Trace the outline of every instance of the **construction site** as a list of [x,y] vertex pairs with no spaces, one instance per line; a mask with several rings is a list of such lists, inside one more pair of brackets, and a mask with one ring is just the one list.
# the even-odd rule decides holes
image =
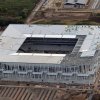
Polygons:
[[86,9],[90,8],[90,4],[91,2],[90,1],[92,0],[46,0],[42,7],[43,7],[42,10],[44,7],[44,10],[49,9],[61,10],[64,11],[62,10],[67,10],[70,9],[68,10],[72,9],[76,10],[74,9],[78,10],[82,9]]
[[[74,26],[64,26],[64,28],[61,26],[51,26],[49,25],[45,26],[41,25],[37,27],[37,25],[29,25],[32,23],[51,23],[58,23],[62,24],[66,22],[68,24],[74,23],[75,25],[77,21],[87,20],[93,15],[100,13],[99,11],[100,5],[100,1],[96,0],[40,0],[40,1],[33,10],[30,15],[26,20],[27,26],[13,25],[9,26],[7,30],[3,33],[2,31],[0,34],[0,72],[0,100],[100,100],[100,67],[99,69],[100,61],[100,52],[97,52],[100,50],[100,46],[99,26],[78,26],[80,27]],[[63,58],[63,54],[67,54],[65,56],[61,63],[61,58]],[[61,66],[61,64],[65,64],[67,66]],[[41,45],[45,47],[41,49]],[[84,60],[85,56],[88,57]],[[41,62],[44,63],[46,64],[41,64]],[[68,46],[66,48],[65,44]],[[84,40],[85,44],[83,45]],[[65,33],[67,33],[67,37]],[[82,54],[80,58],[81,52]],[[60,65],[56,65],[60,63]],[[62,31],[60,30],[65,29]],[[20,49],[19,46],[17,46],[20,45]],[[51,63],[57,63],[56,64]],[[88,51],[89,48],[89,53]]]
[[[99,92],[93,90],[93,89],[92,85],[91,88],[87,86],[82,87],[84,88],[83,90],[81,85],[79,86],[68,86],[64,84],[54,84],[44,83],[46,84],[40,83],[31,83],[19,82],[15,82],[7,81],[5,82],[1,81],[0,84],[0,100],[100,100],[100,97]],[[85,88],[83,87],[87,87],[87,89]]]
[[[12,24],[7,27],[7,28],[2,34],[1,32],[0,40],[1,38],[0,47],[0,82],[0,100],[76,100],[80,99],[85,100],[100,100],[100,67],[99,69],[100,63],[100,33],[99,35],[100,27],[98,26],[91,26],[83,25],[79,26],[75,25],[71,26],[57,25],[28,25]],[[97,98],[95,99],[92,98]]]
[[80,21],[84,20],[88,20],[89,19],[96,14],[99,13],[100,4],[99,1],[91,0],[75,0],[77,1],[73,0],[41,0],[37,6],[33,10],[31,14],[28,18],[26,22],[29,23],[43,23],[43,24],[47,23],[54,24],[52,23],[68,24],[75,24]]

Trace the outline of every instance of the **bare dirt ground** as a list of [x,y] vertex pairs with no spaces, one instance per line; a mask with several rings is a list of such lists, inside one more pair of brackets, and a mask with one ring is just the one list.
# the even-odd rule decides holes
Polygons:
[[72,25],[77,23],[78,22],[82,21],[83,20],[88,20],[90,18],[91,14],[92,13],[79,13],[81,12],[77,13],[78,12],[74,13],[69,12],[71,13],[62,13],[64,12],[60,13],[59,12],[55,13],[53,10],[49,10],[45,12],[40,12],[36,14],[34,18],[32,19],[31,23],[35,23],[38,24],[36,23],[45,24],[68,24],[66,25],[72,24]]
[[15,85],[17,86],[13,85],[6,85],[4,86],[0,85],[0,100],[79,100],[77,99],[82,100],[86,100],[87,96],[87,91],[83,91],[69,90],[65,90],[58,88],[60,89],[56,88],[49,87],[33,86],[21,86]]
[[30,24],[31,23],[40,22],[41,24],[41,19],[52,20],[56,20],[54,19],[59,20],[66,20],[64,19],[69,20],[81,20],[85,19],[84,20],[88,19],[91,15],[91,12],[86,10],[88,9],[88,6],[90,6],[90,2],[92,0],[89,0],[89,2],[86,4],[89,5],[84,8],[78,8],[68,9],[64,8],[64,4],[63,0],[51,0],[43,1],[45,0],[40,0],[40,1],[35,8],[36,9],[33,9],[31,14],[27,19],[26,23]]
[[[58,84],[42,83],[34,83],[18,82],[14,82],[6,81],[6,82],[4,81],[0,81],[0,100],[85,100],[89,98],[89,97],[92,93],[92,89],[84,89],[86,88],[81,89],[82,86],[79,87],[81,88],[77,87],[75,89],[75,86],[68,86],[64,84]],[[67,88],[70,87],[69,89]]]

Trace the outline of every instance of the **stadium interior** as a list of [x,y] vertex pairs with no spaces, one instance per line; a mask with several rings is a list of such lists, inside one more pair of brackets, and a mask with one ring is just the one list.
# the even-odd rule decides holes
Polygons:
[[48,53],[63,54],[68,54],[72,52],[78,40],[77,38],[38,38],[34,37],[36,38],[32,37],[30,37],[26,38],[26,39],[17,52],[20,53]]

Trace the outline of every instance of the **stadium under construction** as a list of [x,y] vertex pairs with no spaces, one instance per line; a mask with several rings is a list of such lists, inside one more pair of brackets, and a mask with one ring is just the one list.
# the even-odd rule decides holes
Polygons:
[[0,36],[0,79],[3,80],[15,81],[36,82],[48,82],[53,83],[80,84],[92,84],[95,82],[99,68],[100,64],[99,58],[100,54],[100,27],[98,26],[94,26],[78,25],[80,26],[74,25],[68,25],[70,26],[62,25],[40,25],[14,24],[10,24],[7,28]]

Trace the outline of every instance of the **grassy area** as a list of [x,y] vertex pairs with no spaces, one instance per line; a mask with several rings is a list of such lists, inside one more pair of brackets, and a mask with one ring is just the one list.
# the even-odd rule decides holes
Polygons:
[[33,23],[38,24],[54,24],[57,25],[55,24],[66,25],[100,25],[100,22],[98,22],[94,20],[48,20],[44,19],[44,20],[35,21],[35,23],[33,20]]
[[4,26],[8,24],[9,23],[23,23],[25,19],[28,15],[30,12],[35,6],[39,0],[0,0],[0,26]]

